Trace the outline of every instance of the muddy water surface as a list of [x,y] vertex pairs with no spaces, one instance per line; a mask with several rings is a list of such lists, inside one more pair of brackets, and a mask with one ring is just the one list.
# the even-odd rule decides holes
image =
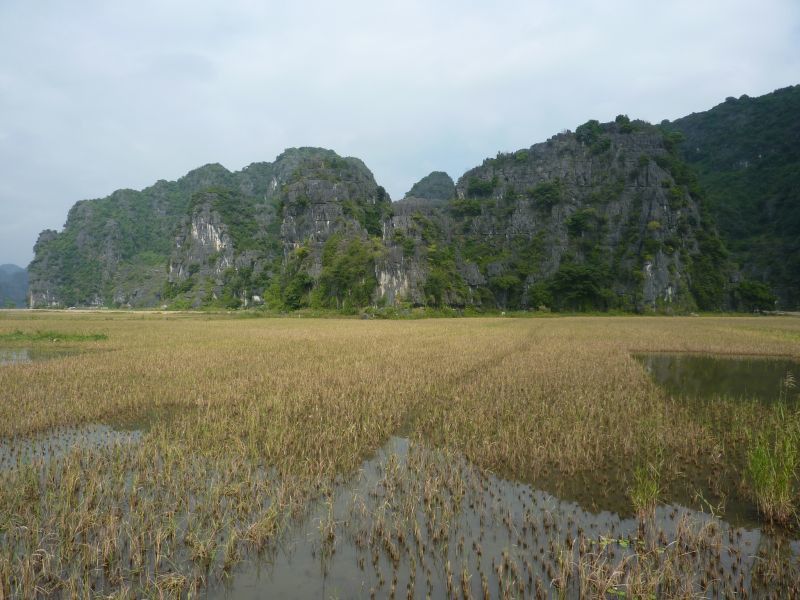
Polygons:
[[38,435],[16,439],[0,438],[0,470],[19,467],[27,464],[46,463],[52,460],[62,458],[75,448],[88,449],[101,449],[110,448],[119,443],[125,444],[138,442],[143,434],[138,429],[119,431],[106,425],[93,424],[80,427],[66,427]]
[[[568,598],[591,592],[593,582],[604,582],[595,594],[621,596],[631,592],[622,574],[634,574],[648,563],[656,570],[666,565],[683,573],[672,583],[663,583],[666,594],[669,585],[683,586],[695,596],[743,589],[759,593],[783,589],[797,574],[800,541],[773,537],[756,528],[737,528],[714,516],[675,505],[660,506],[648,519],[624,518],[611,511],[594,512],[531,487],[483,473],[458,455],[429,449],[402,438],[394,438],[372,459],[366,462],[357,476],[314,506],[305,519],[288,527],[276,552],[244,563],[237,568],[228,582],[208,589],[207,597],[231,599],[281,598],[418,597],[550,597],[560,588]],[[768,560],[780,565],[781,576],[764,575],[760,569]]]

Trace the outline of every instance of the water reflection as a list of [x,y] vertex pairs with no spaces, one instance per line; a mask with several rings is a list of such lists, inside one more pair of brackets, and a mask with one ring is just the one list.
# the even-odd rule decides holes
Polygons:
[[[444,454],[396,437],[371,460],[350,483],[339,487],[329,500],[319,502],[304,519],[290,528],[275,553],[265,557],[255,557],[239,566],[232,579],[207,591],[208,599],[237,600],[271,597],[291,598],[370,597],[554,597],[558,584],[564,597],[584,597],[587,583],[608,569],[620,571],[597,597],[625,596],[625,586],[612,583],[637,570],[637,554],[655,562],[656,570],[671,568],[684,569],[694,595],[724,595],[740,588],[760,595],[782,589],[795,577],[800,545],[795,539],[776,539],[758,529],[737,528],[712,515],[676,505],[659,506],[652,517],[645,522],[606,511],[593,512],[522,483],[505,480],[480,470],[457,454]],[[771,579],[763,579],[756,569],[766,556],[775,555],[779,544],[790,566]],[[714,568],[714,578],[707,580],[697,576]]]
[[0,366],[10,364],[31,362],[30,350],[26,348],[20,349],[8,349],[0,348]]
[[723,357],[704,355],[682,354],[639,354],[634,357],[641,362],[653,379],[671,395],[703,399],[708,399],[718,396],[753,399],[763,402],[774,402],[784,393],[788,394],[789,399],[797,399],[797,390],[784,390],[784,380],[789,372],[795,377],[800,376],[800,364],[791,360],[750,357]]
[[63,357],[79,353],[77,349],[60,347],[56,348],[45,347],[41,348],[0,347],[0,366],[29,363],[29,362],[48,360]]

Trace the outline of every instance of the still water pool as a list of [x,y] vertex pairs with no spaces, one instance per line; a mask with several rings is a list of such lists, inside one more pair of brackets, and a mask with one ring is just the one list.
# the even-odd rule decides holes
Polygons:
[[40,348],[8,347],[6,348],[0,347],[0,367],[9,365],[29,363],[36,361],[48,360],[68,356],[79,352],[73,348]]
[[753,399],[767,403],[777,401],[783,394],[786,399],[797,399],[797,389],[787,388],[785,384],[788,373],[795,378],[800,377],[800,363],[788,359],[751,357],[725,357],[689,354],[653,354],[635,354],[636,359],[642,363],[654,381],[672,395],[700,399],[708,399],[719,396],[725,396],[746,399]]

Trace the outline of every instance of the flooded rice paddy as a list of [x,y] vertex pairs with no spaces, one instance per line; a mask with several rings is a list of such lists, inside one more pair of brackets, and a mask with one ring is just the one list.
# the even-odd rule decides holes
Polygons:
[[[0,597],[83,598],[515,598],[789,597],[800,594],[800,539],[796,519],[772,525],[758,502],[747,461],[757,443],[767,458],[798,440],[800,413],[792,403],[775,403],[775,395],[792,396],[785,371],[797,364],[777,357],[754,365],[706,358],[722,352],[800,356],[784,320],[681,320],[607,319],[487,320],[420,323],[253,321],[151,321],[144,328],[137,318],[101,321],[109,338],[88,343],[79,357],[34,364],[36,348],[59,346],[46,340],[8,351],[0,378]],[[690,355],[630,354],[630,349],[688,348]],[[790,501],[797,502],[797,463],[787,466]],[[58,316],[57,330],[71,331],[72,316]]]
[[610,511],[593,512],[521,483],[504,480],[476,468],[457,454],[432,450],[403,438],[394,438],[365,464],[353,481],[334,490],[301,521],[290,526],[275,554],[243,562],[228,582],[210,588],[207,597],[220,599],[396,597],[401,598],[458,598],[636,597],[661,577],[660,592],[666,595],[758,595],[788,589],[799,575],[800,541],[773,537],[757,528],[735,528],[714,516],[677,505],[660,506],[646,518],[623,518]]
[[433,450],[404,438],[394,438],[364,465],[351,481],[332,490],[301,519],[290,524],[273,552],[240,563],[228,580],[208,589],[209,599],[390,597],[407,598],[637,597],[653,587],[665,596],[692,596],[767,595],[791,588],[800,576],[800,541],[764,533],[760,528],[735,528],[713,515],[674,505],[661,505],[645,518],[623,518],[609,511],[594,512],[524,484],[505,480],[476,468],[458,454]]
[[[232,583],[212,591],[212,598],[256,598],[266,592],[288,597],[546,597],[555,593],[569,597],[639,597],[648,589],[657,589],[666,596],[783,596],[800,582],[800,544],[794,530],[762,529],[752,503],[732,493],[724,510],[707,502],[701,495],[690,498],[701,511],[675,503],[658,504],[649,515],[631,515],[629,489],[612,495],[598,489],[598,478],[564,479],[553,486],[584,501],[567,501],[524,483],[506,480],[480,471],[459,455],[443,455],[396,437],[371,461],[365,464],[355,482],[338,490],[296,529],[282,552],[265,563],[261,561],[244,566]],[[799,363],[775,358],[650,354],[636,357],[671,396],[708,400],[721,397],[772,403],[797,397],[790,383]],[[458,485],[444,483],[444,526],[436,528],[436,512],[424,496],[429,473],[458,479]],[[662,495],[690,499],[688,493],[662,488]],[[716,484],[733,493],[736,481],[721,481]],[[719,473],[699,472],[696,479],[717,477]]]
[[[471,464],[458,452],[431,448],[418,441],[394,436],[352,476],[317,490],[303,509],[288,509],[278,501],[251,507],[266,516],[249,528],[238,529],[223,517],[201,537],[189,514],[178,506],[171,519],[175,530],[163,534],[160,543],[174,548],[172,563],[134,543],[139,534],[131,531],[131,542],[115,548],[116,554],[86,571],[85,584],[98,593],[114,589],[114,561],[131,569],[131,575],[157,583],[158,597],[181,597],[164,591],[183,590],[199,584],[194,594],[211,599],[247,600],[268,597],[293,598],[524,598],[643,597],[652,588],[665,597],[779,597],[787,590],[796,590],[800,579],[800,541],[782,531],[733,526],[716,515],[675,504],[662,504],[646,515],[623,517],[614,511],[592,510],[522,483],[504,479]],[[130,454],[141,440],[141,431],[119,432],[101,425],[76,429],[68,429],[0,447],[0,470],[50,463],[44,477],[71,452]],[[255,486],[280,487],[274,471],[260,470]],[[128,471],[119,475],[136,498],[137,474]],[[266,535],[252,532],[258,523],[270,522]],[[231,496],[222,515],[236,510]],[[189,497],[184,510],[202,499]],[[207,472],[212,488],[219,475]],[[189,577],[175,574],[176,570],[194,573]],[[118,517],[135,509],[128,505]]]

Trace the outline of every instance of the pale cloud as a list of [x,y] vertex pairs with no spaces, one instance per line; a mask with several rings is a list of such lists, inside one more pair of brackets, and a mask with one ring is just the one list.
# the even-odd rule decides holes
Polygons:
[[709,108],[731,95],[759,95],[796,82],[800,73],[800,7],[795,0],[625,1],[374,2],[322,1],[283,3],[231,0],[225,2],[145,1],[30,2],[6,0],[0,6],[0,262],[28,263],[39,229],[62,227],[69,207],[79,199],[103,196],[120,187],[142,188],[161,178],[174,179],[200,164],[217,161],[234,170],[256,161],[271,160],[287,146],[319,145],[362,158],[396,199],[429,170],[445,169],[455,177],[498,151],[525,147],[591,118],[610,120],[619,112],[656,122]]

